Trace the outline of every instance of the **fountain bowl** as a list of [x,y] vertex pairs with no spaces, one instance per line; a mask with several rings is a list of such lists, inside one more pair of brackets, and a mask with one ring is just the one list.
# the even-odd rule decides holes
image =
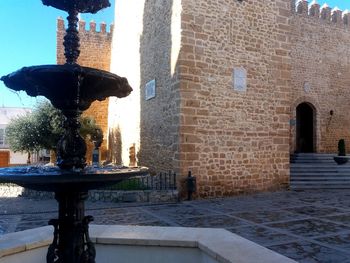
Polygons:
[[126,78],[120,77],[115,74],[109,72],[88,67],[84,67],[77,64],[66,64],[62,65],[46,65],[26,67],[0,78],[5,84],[9,88],[16,91],[25,91],[30,97],[44,96],[58,109],[63,109],[72,107],[77,108],[81,111],[88,109],[92,102],[96,100],[102,101],[108,97],[113,96],[120,98],[128,96],[132,90]]
[[43,4],[47,6],[51,6],[53,7],[67,12],[73,9],[74,9],[80,13],[91,13],[95,14],[96,13],[100,10],[111,6],[111,5],[108,0],[76,0],[74,1],[70,0],[42,0]]
[[84,169],[78,169],[64,170],[57,167],[50,167],[40,166],[36,167],[32,166],[24,167],[0,168],[0,183],[13,183],[29,189],[40,191],[57,192],[75,191],[78,189],[83,192],[112,185],[135,176],[143,176],[148,174],[148,168],[144,167],[125,167],[121,168],[117,166],[105,167],[106,168],[87,167]]

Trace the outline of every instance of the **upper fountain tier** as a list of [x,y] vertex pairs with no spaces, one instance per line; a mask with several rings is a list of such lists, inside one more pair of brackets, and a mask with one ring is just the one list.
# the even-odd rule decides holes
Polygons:
[[65,11],[75,10],[80,13],[96,13],[102,9],[103,9],[110,6],[109,0],[42,0],[43,4],[49,6]]
[[132,90],[126,78],[120,77],[109,72],[92,68],[79,66],[78,64],[66,64],[64,65],[48,65],[25,67],[15,72],[1,78],[5,85],[11,89],[17,91],[24,90],[30,97],[43,96],[50,100],[55,107],[62,110],[74,108],[83,111],[87,109],[94,100],[103,100],[108,97],[115,96],[120,98],[128,96]]

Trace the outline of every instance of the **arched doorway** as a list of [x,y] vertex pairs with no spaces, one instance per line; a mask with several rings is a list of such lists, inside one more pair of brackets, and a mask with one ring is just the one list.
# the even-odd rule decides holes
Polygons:
[[298,105],[296,109],[296,152],[302,152],[309,153],[315,151],[315,108],[310,104],[305,102]]

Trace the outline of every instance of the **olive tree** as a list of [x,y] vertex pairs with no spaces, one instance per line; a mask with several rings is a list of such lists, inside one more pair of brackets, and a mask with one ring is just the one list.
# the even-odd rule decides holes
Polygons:
[[[64,117],[61,111],[55,108],[48,102],[45,101],[39,103],[32,112],[22,116],[20,116],[12,120],[6,128],[6,139],[11,149],[15,152],[24,152],[28,154],[28,162],[30,162],[30,153],[45,149],[56,152],[57,143],[62,136],[64,131],[63,128]],[[103,140],[102,129],[98,126],[93,118],[84,116],[80,118],[81,125],[80,134],[85,139],[90,139],[91,141],[96,142],[96,138]]]

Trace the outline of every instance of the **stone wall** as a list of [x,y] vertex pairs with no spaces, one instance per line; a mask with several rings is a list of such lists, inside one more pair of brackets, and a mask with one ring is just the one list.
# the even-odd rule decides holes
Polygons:
[[[83,66],[100,69],[108,71],[110,70],[111,56],[111,47],[113,31],[113,27],[111,26],[109,31],[107,31],[107,26],[103,23],[100,24],[100,31],[96,31],[96,22],[89,22],[89,29],[87,29],[84,21],[79,21],[80,52],[78,63]],[[101,147],[101,160],[106,160],[108,152],[107,153],[108,145],[107,147],[108,137],[108,114],[109,100],[107,99],[103,101],[97,101],[93,103],[88,110],[84,112],[85,115],[94,117],[98,125],[102,128],[104,135],[104,141]],[[57,22],[57,64],[65,64],[65,59],[64,54],[63,39],[65,35],[65,27],[63,18],[59,18]],[[93,145],[88,143],[87,160],[91,160],[91,157]]]
[[23,187],[18,186],[13,184],[1,184],[0,187],[0,198],[12,198],[17,197],[21,195],[22,195],[23,191]]
[[[178,202],[178,190],[159,190],[129,191],[107,190],[93,190],[89,192],[88,201],[117,202],[128,202],[151,203]],[[54,193],[50,192],[45,192],[26,189],[22,187],[15,185],[8,185],[0,184],[0,198],[14,198],[19,196],[29,198],[41,200],[54,199]]]
[[118,143],[115,143],[114,146],[119,148],[114,150],[122,154],[113,156],[113,159],[119,163],[132,166],[135,165],[135,154],[139,151],[140,145],[140,53],[140,39],[143,27],[142,28],[144,0],[134,0],[132,1],[116,1],[115,16],[118,22],[115,26],[112,47],[112,51],[111,72],[127,78],[130,85],[133,89],[130,95],[125,98],[110,98],[109,111],[109,115],[110,133]]
[[[218,1],[212,2],[204,0],[193,1],[183,0],[182,23],[182,46],[179,60],[181,109],[180,128],[180,166],[183,177],[187,174],[187,170],[192,170],[193,175],[197,176],[198,194],[203,197],[232,195],[244,192],[259,191],[282,188],[288,184],[289,176],[289,113],[291,64],[290,45],[286,36],[289,32],[290,2],[285,0],[271,1]],[[234,90],[232,74],[235,67],[243,67],[247,72],[247,90],[243,92]]]
[[[350,50],[347,45],[350,41],[350,32],[349,13],[342,14],[342,11],[324,6],[322,9],[318,4],[314,4],[308,7],[308,1],[301,1],[296,8],[297,12],[293,14],[291,21],[291,34],[289,36],[292,48],[291,54],[292,62],[292,78],[291,120],[295,120],[296,116],[296,108],[299,103],[306,102],[313,106],[315,110],[316,119],[315,123],[316,131],[316,152],[337,152],[337,143],[339,139],[344,138],[347,143],[347,148],[350,152],[350,127],[349,108],[350,92],[349,88],[350,84],[350,64],[349,60],[350,56]],[[296,128],[295,125],[291,127],[291,147],[290,149],[292,153],[296,148]],[[329,114],[331,110],[334,112],[333,116]]]
[[[173,170],[177,172],[179,165],[179,159],[178,148],[179,140],[180,104],[179,83],[178,74],[176,66],[181,36],[180,31],[181,22],[180,18],[181,6],[181,1],[177,0],[171,0],[167,1],[161,0],[148,0],[144,1],[143,28],[140,45],[141,59],[140,70],[141,68],[141,120],[140,127],[141,133],[140,140],[139,164],[147,166],[153,171],[160,170]],[[155,79],[156,84],[155,93],[155,97],[148,100],[145,99],[145,84]]]

